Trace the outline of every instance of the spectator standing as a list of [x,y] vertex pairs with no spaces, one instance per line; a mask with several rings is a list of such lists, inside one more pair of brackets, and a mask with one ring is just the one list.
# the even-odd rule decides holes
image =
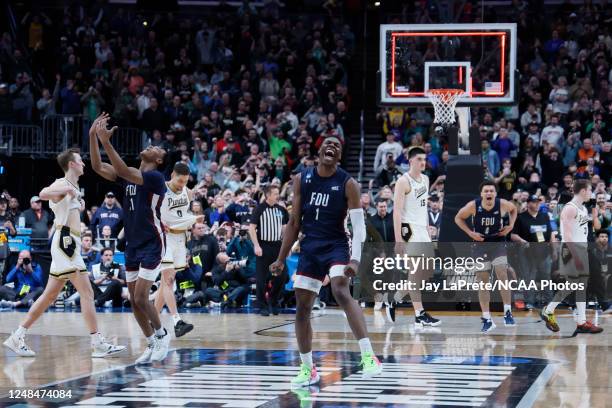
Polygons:
[[596,232],[595,240],[595,244],[589,247],[589,270],[590,274],[588,286],[587,285],[588,294],[597,299],[602,310],[606,314],[612,313],[612,285],[611,280],[612,252],[609,246],[609,235],[608,231],[602,229]]
[[551,117],[550,124],[543,129],[541,135],[541,142],[543,145],[546,141],[550,146],[560,147],[560,143],[563,139],[563,137],[565,132],[564,128],[559,125],[559,114],[555,114]]
[[387,202],[384,200],[378,200],[376,207],[377,213],[370,218],[370,222],[381,236],[383,242],[394,242],[393,217],[392,212],[387,212]]
[[[265,189],[265,201],[255,209],[251,217],[249,234],[253,243],[256,257],[256,288],[257,298],[262,316],[269,316],[270,312],[277,316],[278,308],[277,303],[283,286],[286,280],[286,275],[271,276],[269,269],[270,265],[276,260],[282,243],[282,238],[288,219],[288,212],[278,204],[279,194],[279,188],[272,186]],[[266,289],[270,279],[272,283],[272,288],[266,301]]]
[[59,97],[60,83],[60,78],[59,73],[56,77],[56,83],[52,93],[46,88],[43,89],[41,98],[37,101],[36,106],[39,112],[41,120],[49,116],[56,114],[56,104]]
[[393,160],[396,160],[402,153],[403,148],[401,144],[395,140],[395,136],[391,133],[386,135],[386,141],[380,144],[377,148],[375,157],[374,162],[374,170],[376,174],[381,170],[385,163],[386,157],[390,152],[393,156]]
[[15,224],[15,220],[11,213],[8,210],[8,201],[5,196],[0,196],[0,228],[6,228],[11,236],[15,236],[16,234]]
[[[527,210],[519,214],[511,237],[513,241],[522,243],[519,254],[521,278],[528,283],[535,281],[539,284],[544,280],[550,279],[552,267],[551,247],[545,243],[550,243],[552,230],[549,216],[540,210],[540,201],[538,195],[531,195],[528,200]],[[542,307],[552,300],[552,292],[543,288],[539,291],[525,290],[523,294],[527,310],[532,310],[537,305]],[[542,297],[536,303],[536,296],[539,292]]]
[[118,235],[123,225],[123,211],[116,201],[115,193],[111,192],[107,192],[103,203],[94,214],[90,227],[94,235],[98,238],[102,236],[102,230],[104,226],[109,226],[111,230],[110,238],[117,238]]
[[498,174],[500,170],[500,159],[496,151],[491,148],[488,139],[484,139],[481,141],[482,153],[482,159],[484,163],[486,163],[487,167],[491,174]]
[[60,94],[61,106],[62,104],[61,113],[63,114],[72,115],[76,115],[81,113],[81,98],[78,92],[75,88],[75,79],[68,79],[65,87],[61,89]]
[[47,246],[47,241],[50,235],[50,228],[53,224],[53,216],[46,210],[42,208],[42,200],[37,196],[32,196],[30,202],[31,208],[23,212],[22,215],[25,220],[25,227],[32,229],[31,239],[36,241],[32,243],[32,247],[38,248]]

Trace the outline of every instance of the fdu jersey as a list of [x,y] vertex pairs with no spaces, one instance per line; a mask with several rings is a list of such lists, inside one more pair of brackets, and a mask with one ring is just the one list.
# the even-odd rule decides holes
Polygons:
[[161,208],[166,190],[166,186],[163,174],[155,169],[151,171],[142,172],[143,184],[140,185],[126,181],[124,185],[125,191],[123,203],[126,245],[132,248],[138,248],[148,244],[152,239],[161,240],[163,233],[161,219]]
[[484,242],[500,242],[505,241],[505,237],[497,236],[503,227],[503,223],[501,211],[501,202],[499,198],[495,199],[493,208],[489,210],[484,209],[481,198],[475,200],[476,209],[476,213],[473,219],[473,223],[474,231],[485,236]]
[[304,240],[308,242],[319,241],[317,242],[342,241],[348,242],[345,224],[348,208],[345,190],[347,181],[351,178],[349,174],[338,166],[335,173],[329,177],[321,177],[317,172],[316,167],[309,167],[302,171],[300,188],[301,196],[302,231],[305,236]]

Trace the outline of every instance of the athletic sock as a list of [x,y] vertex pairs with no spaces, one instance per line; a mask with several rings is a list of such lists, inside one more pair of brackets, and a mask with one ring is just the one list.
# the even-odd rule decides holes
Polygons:
[[310,368],[312,368],[313,367],[312,352],[307,352],[309,353],[300,353],[300,356],[302,363],[303,364]]
[[166,335],[166,332],[163,326],[162,325],[159,329],[155,329],[155,336],[160,337],[162,337]]
[[415,309],[415,316],[417,317],[421,316],[421,315],[424,311],[424,309]]
[[371,344],[370,339],[366,337],[358,340],[359,345],[362,357],[365,353],[373,354],[373,350]]
[[28,329],[20,325],[15,331],[14,334],[18,337],[24,337],[26,334]]
[[504,304],[503,309],[504,307],[504,314],[508,313],[506,312],[511,312],[511,305],[509,304]]
[[152,336],[146,337],[146,340],[148,345],[152,345],[155,341],[155,335],[150,335]]
[[576,302],[576,309],[575,320],[578,325],[584,324],[586,321],[586,302]]
[[102,337],[100,333],[98,332],[93,332],[95,333],[90,333],[91,344],[94,345],[96,345],[102,343]]
[[176,326],[177,323],[182,320],[179,314],[178,313],[172,316],[172,317],[174,325]]
[[551,302],[546,306],[545,311],[547,314],[551,314],[554,313],[555,309],[560,303],[561,302]]
[[483,312],[482,315],[483,318],[487,320],[491,320],[491,317],[490,312]]

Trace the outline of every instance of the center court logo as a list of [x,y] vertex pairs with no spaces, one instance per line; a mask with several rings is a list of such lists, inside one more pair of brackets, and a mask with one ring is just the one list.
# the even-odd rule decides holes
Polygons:
[[[291,392],[289,381],[298,372],[299,354],[294,351],[183,349],[171,353],[163,365],[145,366],[129,366],[51,385],[44,389],[72,389],[72,399],[43,401],[45,406],[60,407],[77,405],[122,407],[153,406],[223,407],[230,408],[319,406],[349,407],[362,406],[377,407],[431,405],[483,407],[528,405],[535,399],[538,390],[530,388],[537,378],[550,376],[551,362],[542,359],[487,356],[414,356],[390,357],[384,360],[385,370],[381,376],[364,380],[358,367],[359,353],[343,352],[315,352],[314,358],[320,362],[321,384],[315,389],[311,388],[305,392]],[[27,402],[2,398],[0,406],[9,406]]]

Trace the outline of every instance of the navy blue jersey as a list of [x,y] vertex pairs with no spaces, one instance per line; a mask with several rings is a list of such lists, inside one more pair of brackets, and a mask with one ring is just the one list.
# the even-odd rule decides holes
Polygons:
[[125,191],[123,204],[126,245],[132,248],[139,248],[154,240],[160,240],[163,233],[162,227],[160,210],[166,190],[166,186],[164,177],[162,173],[156,170],[142,172],[143,184],[139,185],[124,180]]
[[338,167],[335,173],[329,177],[322,177],[317,174],[316,167],[309,167],[301,172],[301,182],[300,186],[301,196],[302,228],[306,242],[315,242],[324,243],[332,241],[347,241],[347,233],[345,227],[345,221],[348,210],[348,204],[346,196],[346,184],[351,176],[345,171]]
[[474,231],[485,236],[484,242],[498,242],[505,241],[505,237],[495,236],[500,232],[503,227],[503,222],[501,210],[501,202],[499,198],[495,199],[493,208],[490,211],[485,209],[482,204],[482,199],[475,199],[476,213],[473,218],[473,223]]

